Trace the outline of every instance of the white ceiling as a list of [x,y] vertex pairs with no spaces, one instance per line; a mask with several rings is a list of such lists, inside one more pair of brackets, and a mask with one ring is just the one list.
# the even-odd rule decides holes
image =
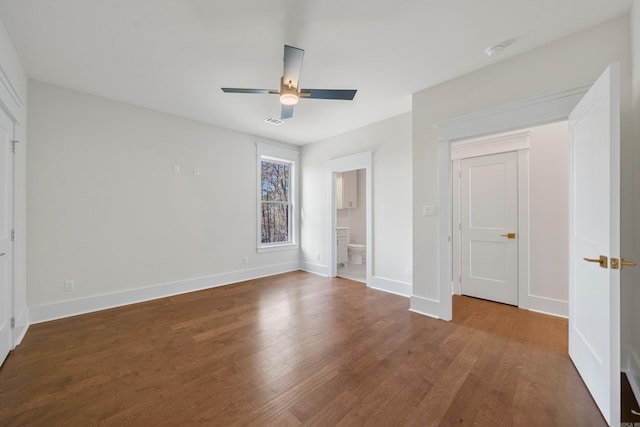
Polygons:
[[[30,78],[160,111],[298,145],[313,142],[409,111],[413,93],[629,12],[631,0],[299,0],[0,0],[0,14]],[[306,49],[300,81],[301,88],[359,89],[354,102],[302,99],[295,109],[294,117],[278,127],[262,121],[269,116],[279,117],[280,108],[277,96],[224,94],[220,87],[279,88],[284,43]],[[511,44],[501,56],[489,58],[483,53],[488,46],[506,40]]]

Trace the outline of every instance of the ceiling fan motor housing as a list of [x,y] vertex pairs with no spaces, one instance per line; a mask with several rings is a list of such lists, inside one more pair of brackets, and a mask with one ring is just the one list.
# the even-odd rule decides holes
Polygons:
[[281,104],[289,106],[298,104],[299,99],[299,95],[296,87],[291,84],[291,82],[285,83],[284,80],[281,80],[281,84],[280,99]]

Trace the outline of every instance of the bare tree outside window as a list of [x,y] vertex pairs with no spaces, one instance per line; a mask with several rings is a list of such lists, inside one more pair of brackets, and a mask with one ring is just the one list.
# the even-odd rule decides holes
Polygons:
[[290,175],[291,164],[274,161],[261,160],[261,209],[262,213],[261,224],[261,241],[264,244],[275,243],[285,243],[290,241]]

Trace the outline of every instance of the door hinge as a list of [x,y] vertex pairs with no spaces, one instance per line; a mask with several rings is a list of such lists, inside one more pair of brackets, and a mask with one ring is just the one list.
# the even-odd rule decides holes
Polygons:
[[11,329],[15,329],[15,317],[11,317],[10,322],[11,320]]
[[462,281],[462,278],[460,274],[459,278],[459,282],[461,285]]
[[15,241],[15,229],[12,229],[11,232],[11,240],[12,242]]
[[12,140],[12,153],[16,153],[16,146],[18,142],[19,144],[19,141],[17,140]]

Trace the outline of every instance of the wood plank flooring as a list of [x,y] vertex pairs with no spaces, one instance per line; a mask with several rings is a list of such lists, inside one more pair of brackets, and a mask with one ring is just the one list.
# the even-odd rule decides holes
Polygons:
[[567,355],[567,320],[465,297],[454,298],[454,322],[437,321],[408,311],[409,299],[365,288],[363,284],[339,278],[329,279],[302,272],[285,274],[31,326],[22,344],[10,355],[0,370],[0,426],[74,426],[107,425],[163,426],[203,425],[292,426],[300,425],[340,426],[602,426],[606,425]]

